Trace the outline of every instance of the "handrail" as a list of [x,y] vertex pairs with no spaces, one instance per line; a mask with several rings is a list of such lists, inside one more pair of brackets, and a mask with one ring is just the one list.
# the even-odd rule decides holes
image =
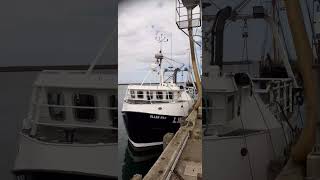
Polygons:
[[114,142],[108,143],[99,143],[89,144],[73,143],[55,143],[51,142],[41,141],[35,138],[29,136],[21,132],[18,133],[18,134],[23,137],[30,141],[44,145],[49,145],[60,146],[77,147],[102,147],[111,146],[115,146],[119,143],[112,143]]
[[251,78],[252,81],[293,81],[292,78],[280,78],[282,79],[278,78]]
[[65,123],[67,124],[61,123],[48,123],[38,122],[34,122],[35,124],[40,125],[53,127],[70,128],[84,128],[101,129],[113,130],[117,130],[119,129],[111,126],[97,126],[85,124],[86,125],[79,124],[67,123],[69,124]]
[[64,105],[56,105],[52,104],[36,103],[34,101],[33,105],[38,105],[44,107],[49,107],[64,108],[69,108],[84,109],[99,109],[112,110],[116,110],[119,108],[117,107],[104,107],[94,106],[96,107],[88,106],[80,106]]

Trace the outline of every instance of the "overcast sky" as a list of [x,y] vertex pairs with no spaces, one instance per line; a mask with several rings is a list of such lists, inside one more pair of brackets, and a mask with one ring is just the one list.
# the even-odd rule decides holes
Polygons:
[[[187,66],[189,63],[189,53],[188,55],[189,44],[188,37],[181,31],[177,27],[175,21],[175,1],[171,0],[155,0],[149,1],[135,0],[133,1],[125,1],[119,4],[118,31],[118,42],[119,46],[118,50],[119,60],[118,58],[119,66],[119,83],[141,82],[146,74],[148,73],[150,65],[154,60],[154,56],[159,50],[159,44],[155,39],[157,32],[166,32],[169,39],[169,42],[163,45],[164,56],[170,57],[170,33],[172,33],[173,45],[172,55],[174,59],[180,62],[184,62]],[[200,47],[198,47],[198,55],[200,52]],[[198,29],[199,34],[202,29]]]
[[[31,65],[54,65],[77,64],[89,64],[104,44],[108,35],[110,35],[114,28],[117,28],[117,0],[2,0],[0,4],[0,66]],[[112,42],[108,44],[108,47],[101,58],[100,64],[115,64],[117,59],[117,35],[115,34]]]

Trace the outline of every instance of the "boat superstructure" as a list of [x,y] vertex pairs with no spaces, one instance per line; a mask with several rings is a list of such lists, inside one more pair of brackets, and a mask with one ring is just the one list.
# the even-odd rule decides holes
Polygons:
[[[213,26],[210,30],[212,36],[204,51],[204,61],[206,64],[202,79],[203,85],[203,149],[205,158],[203,162],[204,172],[204,177],[211,179],[257,179],[261,180],[274,179],[277,173],[272,167],[282,167],[288,158],[290,153],[290,147],[295,141],[301,127],[303,123],[299,119],[300,106],[303,105],[301,92],[291,66],[281,38],[278,32],[278,27],[268,15],[262,6],[253,7],[253,13],[248,15],[237,14],[237,9],[227,6],[220,9],[216,15],[213,22]],[[276,47],[280,55],[273,58],[279,61],[277,64],[282,66],[281,73],[277,74],[271,71],[267,73],[260,69],[266,64],[264,59],[256,62],[261,65],[255,66],[261,70],[253,70],[251,65],[256,64],[249,61],[248,54],[244,54],[244,58],[237,64],[243,68],[228,68],[229,63],[224,58],[224,33],[227,23],[240,21],[244,22],[245,27],[250,20],[258,20],[265,21],[270,28],[275,41]],[[244,40],[244,52],[248,52],[246,42],[249,35],[248,31],[242,31],[242,37]],[[205,17],[209,11],[205,11],[203,13]],[[270,58],[268,62],[275,63]]]
[[[158,83],[150,84],[142,82],[140,85],[129,85],[126,94],[123,104],[122,111],[130,142],[135,147],[147,147],[161,145],[163,136],[169,132],[175,133],[180,126],[180,124],[188,114],[190,109],[191,109],[196,95],[193,83],[189,83],[181,84],[177,83],[177,73],[184,70],[180,67],[173,70],[164,69],[163,66],[164,55],[160,52],[155,55],[156,61],[152,66],[152,72],[158,73],[159,79]],[[163,79],[167,76],[164,75],[169,72],[173,74],[166,80]]]
[[33,91],[28,116],[23,122],[23,126],[19,136],[19,146],[13,171],[19,178],[42,178],[46,179],[54,174],[58,177],[73,177],[73,175],[81,175],[90,179],[99,178],[117,178],[117,170],[113,163],[117,161],[117,143],[118,139],[117,130],[117,85],[115,81],[116,74],[108,72],[94,72],[81,71],[51,70],[41,72],[33,85]]
[[[220,75],[219,68],[217,67],[212,69],[210,77],[205,77],[202,79],[204,84],[203,117],[204,154],[215,159],[207,158],[204,162],[204,172],[206,177],[213,177],[219,179],[252,179],[266,179],[268,173],[269,167],[273,161],[280,160],[284,160],[288,155],[288,149],[294,140],[297,128],[296,118],[298,114],[298,106],[295,106],[293,101],[294,93],[292,79],[288,78],[279,79],[275,78],[252,78],[247,74],[241,73]],[[229,173],[231,168],[230,163],[232,163],[232,173]]]

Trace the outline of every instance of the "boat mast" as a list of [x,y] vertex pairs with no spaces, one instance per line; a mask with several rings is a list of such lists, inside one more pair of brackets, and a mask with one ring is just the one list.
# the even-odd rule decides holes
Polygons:
[[168,42],[168,39],[165,34],[161,33],[160,34],[156,34],[158,35],[154,38],[159,42],[160,46],[160,50],[159,53],[156,54],[155,57],[157,60],[158,65],[159,63],[160,73],[160,85],[162,86],[164,82],[164,71],[162,66],[162,62],[164,57],[162,53],[162,43],[167,42]]
[[314,56],[312,48],[310,44],[305,26],[302,12],[299,0],[285,0],[285,2],[288,20],[293,38],[295,49],[297,55],[297,59],[299,70],[302,76],[304,85],[304,93],[306,100],[306,115],[305,119],[306,123],[297,142],[292,149],[291,156],[289,160],[276,179],[278,180],[304,179],[304,168],[302,164],[306,164],[305,162],[309,153],[311,152],[314,146],[316,139],[316,122],[318,118],[317,109],[318,111],[318,106],[317,102],[318,98],[316,93],[315,80],[312,68],[312,63],[314,60]]
[[[200,23],[201,19],[202,18],[194,19],[193,15],[193,11],[195,7],[199,6],[200,8],[200,13],[201,11],[201,4],[200,0],[181,0],[184,7],[180,6],[181,4],[180,0],[177,0],[176,2],[178,6],[177,9],[178,17],[179,19],[177,23],[179,29],[181,29],[184,33],[188,35],[189,39],[191,60],[194,76],[196,83],[196,87],[198,94],[198,98],[194,106],[194,110],[201,106],[202,96],[202,87],[198,68],[196,60],[195,51],[195,43],[196,43],[193,38],[193,28],[196,27],[200,26],[201,22]],[[186,8],[187,12],[187,18],[188,19],[183,22],[188,22],[186,26],[182,26],[182,24],[180,20],[181,16],[180,12],[182,8]],[[188,34],[183,31],[182,29],[186,29],[188,30]],[[198,24],[196,23],[194,22],[198,22]],[[201,12],[200,15],[201,17]]]
[[160,49],[160,52],[155,55],[156,60],[157,58],[157,62],[159,65],[160,71],[159,69],[160,77],[160,85],[162,86],[164,82],[164,72],[162,67],[163,55]]

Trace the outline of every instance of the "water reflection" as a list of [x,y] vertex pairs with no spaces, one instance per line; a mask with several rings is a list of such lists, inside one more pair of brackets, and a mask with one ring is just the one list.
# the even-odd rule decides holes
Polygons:
[[140,174],[143,176],[145,175],[156,161],[160,155],[162,151],[162,146],[159,146],[147,149],[136,149],[131,146],[129,142],[128,141],[125,153],[124,163],[122,169],[122,179],[125,180],[130,180],[134,174]]

